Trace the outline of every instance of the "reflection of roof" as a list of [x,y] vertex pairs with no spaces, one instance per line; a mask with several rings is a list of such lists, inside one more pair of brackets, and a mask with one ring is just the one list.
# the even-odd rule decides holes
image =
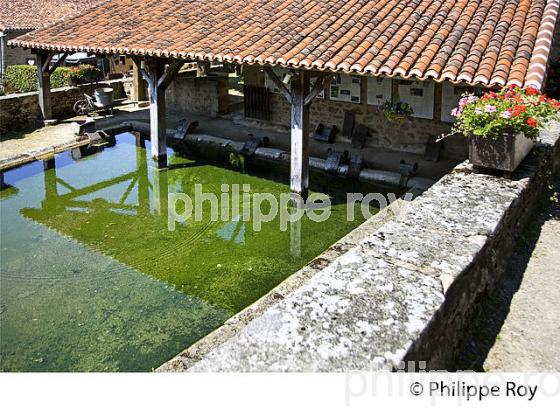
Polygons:
[[70,16],[75,15],[105,0],[0,0],[0,30],[27,30],[40,28]]
[[493,85],[513,84],[541,86],[560,0],[371,0],[334,0],[327,2],[307,0],[211,0],[112,0],[81,15],[46,29],[22,37],[9,44],[18,46],[66,51],[82,51],[176,57],[265,64],[349,72],[358,74],[427,78]]

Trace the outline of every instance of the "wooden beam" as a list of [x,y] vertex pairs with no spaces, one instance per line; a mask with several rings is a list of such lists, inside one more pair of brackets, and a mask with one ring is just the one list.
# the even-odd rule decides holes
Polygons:
[[133,99],[138,102],[143,101],[148,101],[148,93],[144,81],[144,77],[140,71],[141,67],[135,60],[133,66]]
[[136,56],[131,56],[132,59],[137,67],[139,72],[145,80],[146,80],[149,84],[151,80],[150,76],[147,71],[143,68],[142,67],[142,61],[143,61],[140,57]]
[[37,55],[43,55],[44,57],[43,63],[41,67],[41,71],[43,72],[47,72],[48,71],[50,73],[49,67],[53,57],[54,57],[55,53],[51,52],[40,51]]
[[323,91],[330,85],[333,79],[333,74],[321,74],[317,79],[312,90],[305,98],[304,105],[308,105]]
[[290,185],[291,191],[300,195],[305,200],[307,200],[309,183],[309,104],[305,106],[305,100],[309,93],[310,79],[310,71],[301,71],[292,77],[291,84],[291,102],[292,106],[291,119],[291,166]]
[[54,53],[52,53],[41,51],[37,51],[38,77],[38,100],[43,121],[47,121],[52,120],[51,91],[50,80],[50,72],[48,67]]
[[200,61],[198,62],[197,63],[197,77],[204,77],[209,75],[210,70],[211,66],[211,62],[209,61]]
[[169,65],[167,69],[163,75],[158,81],[158,86],[166,90],[170,84],[179,72],[182,67],[183,67],[184,63],[183,61],[174,61]]
[[288,102],[292,103],[292,94],[287,88],[283,82],[278,77],[270,67],[264,67],[265,72],[271,79],[275,84],[276,86],[288,101]]
[[[49,68],[49,73],[51,74],[65,61],[69,54],[68,53],[64,53],[53,66]],[[51,56],[51,60],[52,62],[52,58]],[[54,54],[53,55],[54,57]]]

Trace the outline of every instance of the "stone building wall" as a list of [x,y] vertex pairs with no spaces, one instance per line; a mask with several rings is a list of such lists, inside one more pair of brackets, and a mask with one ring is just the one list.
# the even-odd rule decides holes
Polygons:
[[6,67],[10,65],[22,65],[27,64],[27,58],[36,58],[29,49],[7,47],[7,42],[32,30],[22,30],[10,31],[12,30],[1,33],[5,35],[2,39],[2,49],[0,55],[2,59],[0,63],[0,75],[4,73]]
[[[402,123],[388,121],[378,107],[367,104],[367,81],[361,81],[360,99],[361,103],[344,102],[318,98],[314,100],[310,107],[310,131],[314,130],[319,123],[327,125],[336,125],[341,131],[344,118],[344,111],[349,110],[355,112],[357,122],[365,124],[369,130],[370,136],[366,141],[366,147],[379,147],[399,151],[421,154],[425,152],[427,142],[430,137],[449,133],[452,124],[440,121],[442,88],[440,83],[435,83],[434,102],[434,119],[432,120],[412,117]],[[272,93],[270,105],[272,123],[285,126],[290,126],[291,106],[281,94]],[[446,139],[444,143],[444,155],[456,158],[465,158],[468,153],[467,143],[463,136],[454,136]],[[265,86],[264,72],[257,66],[244,66],[243,71],[246,85]],[[339,133],[337,137],[337,142],[349,142]],[[396,94],[397,83],[393,81],[393,94]]]
[[[41,117],[37,92],[29,92],[31,93],[12,94],[0,97],[0,135],[13,131],[17,131],[32,128],[41,124]],[[114,80],[97,84],[80,85],[82,86],[56,89],[51,90],[53,117],[57,119],[64,119],[74,116],[73,106],[76,101],[83,97],[84,93],[92,95],[95,88],[106,86],[112,87],[115,90],[114,99],[126,98],[122,80]]]
[[228,81],[227,77],[217,76],[194,77],[192,72],[188,72],[178,76],[170,85],[166,92],[166,110],[188,113],[201,113],[214,117],[221,113],[226,112],[228,107]]
[[[331,101],[323,99],[315,99],[310,107],[310,131],[314,130],[319,123],[327,125],[336,125],[341,131],[344,118],[345,110],[355,111],[357,122],[365,124],[369,130],[370,136],[366,141],[366,147],[380,147],[400,151],[423,154],[425,150],[427,142],[431,136],[438,136],[449,132],[452,125],[436,120],[430,120],[418,118],[411,118],[402,123],[388,121],[382,113],[374,106],[347,102]],[[271,122],[287,126],[290,126],[291,107],[285,98],[279,94],[271,94]],[[468,151],[466,141],[460,135],[445,139],[444,148],[446,154],[453,157],[466,157]],[[340,143],[349,141],[341,136],[339,131],[337,139]],[[436,102],[435,113],[440,112]],[[436,101],[438,94],[436,86]]]

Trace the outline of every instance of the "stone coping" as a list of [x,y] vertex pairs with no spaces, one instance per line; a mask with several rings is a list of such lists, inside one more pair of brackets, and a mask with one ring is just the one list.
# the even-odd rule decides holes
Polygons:
[[[554,122],[549,129],[541,131],[541,143],[526,159],[511,179],[476,173],[468,162],[461,164],[412,203],[395,219],[379,226],[368,226],[366,237],[306,280],[290,293],[267,302],[247,325],[214,338],[212,334],[157,370],[162,371],[224,371],[229,372],[296,371],[336,371],[397,369],[403,361],[412,359],[425,361],[429,368],[443,368],[447,365],[475,307],[476,301],[500,276],[500,270],[512,249],[515,233],[519,231],[524,216],[537,200],[539,191],[546,182],[546,172],[558,168],[558,145],[560,123]],[[217,346],[205,354],[210,345]]]

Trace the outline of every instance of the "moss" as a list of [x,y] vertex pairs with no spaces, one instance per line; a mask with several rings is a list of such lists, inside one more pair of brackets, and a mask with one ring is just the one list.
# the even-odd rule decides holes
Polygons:
[[57,168],[44,171],[41,163],[37,162],[5,173],[6,183],[13,186],[11,194],[0,197],[2,215],[0,260],[2,337],[0,341],[0,371],[145,371],[158,366],[219,326],[229,317],[258,299],[362,222],[363,218],[346,222],[346,204],[333,195],[332,217],[320,223],[305,218],[298,230],[281,232],[278,217],[263,225],[262,230],[254,231],[251,221],[244,222],[237,218],[212,223],[206,215],[201,222],[187,221],[171,233],[167,228],[167,217],[158,212],[157,203],[165,206],[168,191],[192,194],[196,183],[202,184],[204,192],[220,193],[222,184],[251,184],[251,192],[268,192],[276,196],[288,191],[287,178],[279,176],[276,169],[268,169],[268,174],[246,173],[170,152],[171,168],[163,171],[153,170],[149,164],[150,153],[134,144],[133,136],[126,135],[113,147],[74,162],[68,152],[56,157]]

